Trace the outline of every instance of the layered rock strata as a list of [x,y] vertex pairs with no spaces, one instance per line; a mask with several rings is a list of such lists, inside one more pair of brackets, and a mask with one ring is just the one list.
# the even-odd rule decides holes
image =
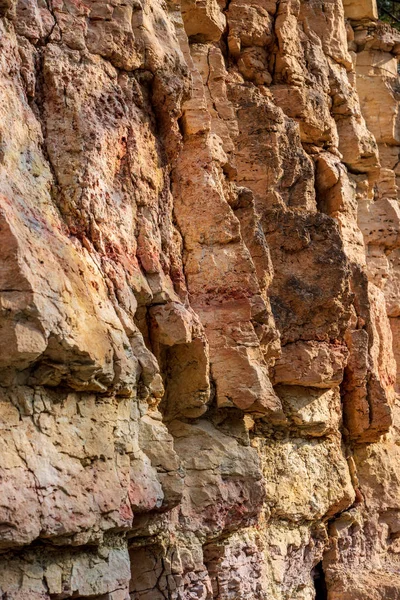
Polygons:
[[400,134],[398,62],[400,35],[379,21],[373,0],[115,0],[0,0],[0,599],[5,600],[174,600],[379,600],[400,598],[400,372],[400,212],[398,201]]

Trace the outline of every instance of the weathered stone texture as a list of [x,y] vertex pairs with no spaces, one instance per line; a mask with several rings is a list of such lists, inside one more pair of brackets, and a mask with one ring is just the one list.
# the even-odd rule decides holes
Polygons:
[[114,0],[0,0],[0,600],[314,600],[384,600],[400,598],[400,411],[400,212],[398,202],[400,131],[398,60],[400,35],[378,20],[375,0]]

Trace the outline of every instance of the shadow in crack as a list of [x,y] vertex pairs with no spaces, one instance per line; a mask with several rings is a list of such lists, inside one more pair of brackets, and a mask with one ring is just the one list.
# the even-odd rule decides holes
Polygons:
[[327,588],[325,580],[325,575],[322,566],[322,561],[313,568],[312,573],[316,595],[315,593],[315,600],[327,600],[328,596],[327,592]]

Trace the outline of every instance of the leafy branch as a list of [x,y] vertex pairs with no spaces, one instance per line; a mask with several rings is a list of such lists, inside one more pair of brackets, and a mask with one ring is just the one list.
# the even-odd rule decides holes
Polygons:
[[377,0],[379,16],[381,20],[388,23],[393,27],[400,30],[400,0]]

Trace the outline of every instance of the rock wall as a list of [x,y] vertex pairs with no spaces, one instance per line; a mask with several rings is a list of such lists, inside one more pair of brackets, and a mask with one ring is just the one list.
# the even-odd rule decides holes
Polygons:
[[400,238],[398,187],[400,175],[400,87],[397,71],[400,35],[378,21],[374,0],[256,0],[0,0],[0,599],[5,600],[163,600],[400,600],[400,372]]

